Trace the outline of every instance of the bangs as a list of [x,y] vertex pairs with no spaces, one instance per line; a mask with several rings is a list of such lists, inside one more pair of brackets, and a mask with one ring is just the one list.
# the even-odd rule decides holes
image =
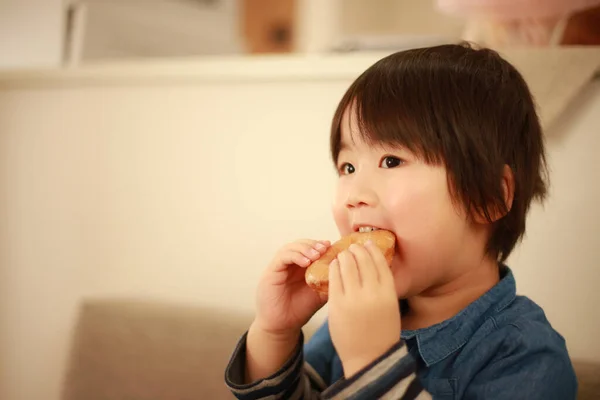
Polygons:
[[[452,112],[455,107],[447,98],[452,95],[445,90],[454,84],[449,78],[435,63],[426,65],[413,61],[424,57],[429,58],[427,54],[412,54],[423,50],[412,50],[382,59],[367,70],[350,86],[338,105],[331,126],[330,146],[332,158],[336,164],[341,147],[341,126],[344,113],[348,110],[351,121],[356,121],[359,131],[351,134],[359,134],[361,139],[373,146],[388,146],[405,148],[426,163],[439,165],[445,162],[445,144],[450,139],[441,135],[446,130],[442,125],[450,118],[439,114]],[[402,60],[397,59],[402,55]]]

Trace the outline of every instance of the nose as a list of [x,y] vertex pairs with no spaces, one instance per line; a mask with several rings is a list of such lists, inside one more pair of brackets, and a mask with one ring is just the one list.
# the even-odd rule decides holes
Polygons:
[[369,182],[362,179],[357,179],[355,178],[350,186],[349,186],[346,199],[346,207],[350,209],[368,206],[374,207],[377,203],[377,196],[373,186],[373,182]]

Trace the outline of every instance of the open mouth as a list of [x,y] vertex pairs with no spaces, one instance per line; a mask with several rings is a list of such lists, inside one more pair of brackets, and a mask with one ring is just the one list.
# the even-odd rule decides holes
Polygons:
[[379,228],[370,226],[362,226],[358,228],[358,232],[364,233],[365,232],[370,232],[374,231],[379,230]]
[[354,232],[359,232],[363,233],[367,232],[371,232],[382,229],[377,227],[364,225],[354,226]]

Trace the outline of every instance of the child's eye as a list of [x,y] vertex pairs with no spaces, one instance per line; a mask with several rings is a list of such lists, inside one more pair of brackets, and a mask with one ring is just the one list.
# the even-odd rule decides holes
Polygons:
[[339,169],[340,174],[343,175],[347,175],[351,174],[355,172],[355,169],[353,165],[349,163],[343,163]]
[[397,167],[403,163],[403,162],[404,161],[397,157],[391,156],[387,156],[382,159],[380,166],[382,168],[393,168]]

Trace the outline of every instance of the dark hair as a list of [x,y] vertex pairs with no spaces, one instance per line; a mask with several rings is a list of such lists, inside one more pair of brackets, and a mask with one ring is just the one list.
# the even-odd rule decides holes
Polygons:
[[[353,82],[341,100],[333,118],[330,141],[333,160],[337,165],[341,142],[340,124],[345,110],[353,106],[362,137],[367,143],[401,145],[429,164],[446,166],[449,187],[454,199],[464,206],[469,216],[482,215],[494,226],[486,250],[502,263],[525,233],[526,215],[533,199],[543,200],[546,194],[547,174],[543,135],[531,93],[521,74],[495,51],[488,49],[477,49],[466,43],[402,51],[382,59],[368,69]],[[502,182],[505,165],[510,167],[514,177],[514,197],[510,211],[506,207]],[[492,216],[499,212],[505,216],[495,221]]]

